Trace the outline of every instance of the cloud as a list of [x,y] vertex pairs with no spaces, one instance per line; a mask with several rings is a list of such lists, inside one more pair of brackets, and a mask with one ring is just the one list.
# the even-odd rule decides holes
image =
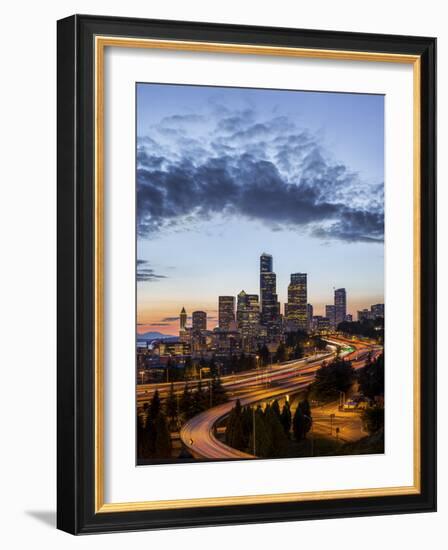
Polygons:
[[[274,231],[285,229],[301,231],[321,240],[335,239],[347,242],[382,242],[384,237],[383,183],[366,183],[345,164],[331,160],[316,136],[282,116],[263,118],[251,109],[233,112],[229,108],[213,110],[212,124],[201,126],[201,134],[181,130],[204,123],[204,117],[197,115],[175,115],[164,118],[151,136],[139,139],[137,155],[137,202],[138,232],[140,237],[156,237],[158,233],[174,228],[190,229],[198,222],[218,216],[230,218],[238,216],[268,226]],[[168,136],[156,130],[176,127],[182,131]],[[146,281],[160,278],[149,268]]]
[[154,269],[150,268],[148,263],[146,260],[142,260],[138,259],[137,262],[137,282],[154,282],[163,279],[168,278],[164,275],[155,273]]

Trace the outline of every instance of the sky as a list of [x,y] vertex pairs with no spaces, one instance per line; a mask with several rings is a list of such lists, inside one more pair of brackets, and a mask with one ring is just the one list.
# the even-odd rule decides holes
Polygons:
[[236,295],[242,290],[259,295],[259,256],[264,252],[272,254],[277,278],[277,292],[283,309],[291,272],[308,273],[308,302],[314,305],[314,315],[324,314],[325,304],[333,303],[333,288],[346,287],[349,314],[384,300],[384,96],[378,95],[138,83],[137,88],[137,176],[137,333],[155,331],[167,334],[178,334],[180,309],[185,306],[188,314],[197,309],[207,311],[209,330],[217,325],[218,295]]

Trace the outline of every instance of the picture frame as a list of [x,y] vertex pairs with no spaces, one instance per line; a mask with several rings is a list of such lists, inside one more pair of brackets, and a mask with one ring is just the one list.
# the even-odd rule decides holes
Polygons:
[[[436,511],[436,42],[435,38],[200,23],[75,15],[58,21],[58,108],[58,167],[58,383],[57,527],[62,530],[74,534],[332,518]],[[104,260],[105,186],[104,149],[105,145],[104,58],[106,49],[114,47],[207,53],[213,55],[229,54],[255,56],[269,55],[273,59],[291,58],[407,64],[413,69],[413,227],[414,249],[413,283],[414,307],[413,313],[414,341],[408,342],[413,351],[413,484],[406,486],[378,487],[201,498],[153,500],[149,497],[140,502],[105,502],[104,389],[104,305]]]

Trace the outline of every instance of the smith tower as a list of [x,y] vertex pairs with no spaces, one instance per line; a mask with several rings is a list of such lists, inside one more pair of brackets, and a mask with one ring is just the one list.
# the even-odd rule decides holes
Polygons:
[[261,313],[261,322],[267,329],[268,337],[276,336],[279,331],[280,325],[280,305],[278,301],[278,297],[276,291],[276,275],[273,271],[273,259],[271,255],[263,253],[260,258],[260,291]]

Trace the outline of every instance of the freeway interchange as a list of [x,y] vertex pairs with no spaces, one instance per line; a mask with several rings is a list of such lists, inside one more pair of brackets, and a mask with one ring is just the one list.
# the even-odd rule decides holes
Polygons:
[[[257,369],[223,377],[222,382],[230,399],[225,403],[211,408],[193,417],[184,424],[180,431],[180,437],[183,444],[195,459],[248,459],[256,457],[233,448],[220,441],[215,434],[215,426],[228,416],[238,398],[242,406],[268,401],[300,392],[312,383],[316,372],[324,362],[331,361],[336,355],[337,348],[342,347],[342,356],[351,361],[354,369],[362,368],[369,353],[375,356],[381,352],[383,348],[360,342],[354,342],[339,338],[329,338],[327,341],[329,350],[313,356],[277,365],[272,365]],[[137,402],[140,405],[148,401],[157,388],[162,399],[170,392],[171,383],[138,385]],[[175,393],[179,393],[183,390],[184,382],[173,383]]]

